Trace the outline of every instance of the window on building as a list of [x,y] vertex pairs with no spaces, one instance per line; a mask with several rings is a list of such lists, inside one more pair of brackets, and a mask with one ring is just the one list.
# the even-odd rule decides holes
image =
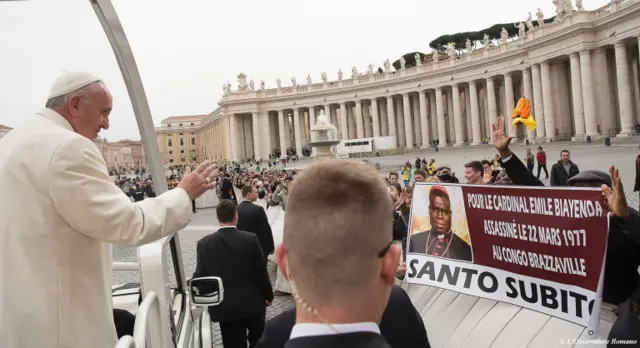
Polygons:
[[193,126],[196,124],[192,123],[189,125]]
[[196,139],[195,137],[191,137],[191,145],[194,146],[196,145]]
[[197,162],[196,157],[192,157],[191,160],[193,162]]
[[182,127],[184,125],[181,123],[177,126]]
[[170,137],[167,142],[168,147],[172,147],[173,146],[172,144],[172,140]]
[[169,163],[174,163],[174,160],[173,159],[169,159]]
[[185,146],[184,139],[182,136],[179,141],[179,143],[181,147]]
[[171,124],[167,124],[167,127],[171,128],[169,127],[173,126]]
[[181,158],[181,162],[186,162],[186,158]]
[[183,149],[179,151],[181,152],[179,153],[184,154],[185,152],[185,150]]
[[168,153],[169,155],[173,155],[173,151],[171,150],[169,150]]

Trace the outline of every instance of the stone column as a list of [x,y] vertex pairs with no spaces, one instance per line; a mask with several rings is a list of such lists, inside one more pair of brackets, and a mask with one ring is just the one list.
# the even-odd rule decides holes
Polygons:
[[431,120],[431,134],[433,138],[432,141],[439,137],[438,136],[437,130],[438,132],[437,120],[437,113],[436,102],[435,93],[430,93],[429,100],[430,98],[429,107],[429,116]]
[[427,114],[427,105],[425,91],[418,91],[419,100],[419,104],[421,124],[422,144],[421,148],[426,149],[424,148],[429,148],[430,144],[429,128]]
[[271,152],[271,129],[269,120],[270,120],[268,111],[261,116],[262,125],[261,128],[264,131],[263,136],[263,145],[262,158],[268,159]]
[[583,104],[584,120],[586,135],[591,136],[595,136],[599,135],[597,127],[596,107],[594,89],[591,58],[591,53],[588,50],[580,52],[581,81]]
[[302,142],[301,137],[302,139],[300,123],[301,120],[298,108],[294,108],[293,113],[294,131],[296,152],[298,156],[302,156]]
[[631,135],[631,130],[634,124],[633,106],[632,105],[630,80],[629,75],[629,68],[626,47],[623,41],[619,41],[614,44],[615,52],[616,71],[617,83],[617,88],[620,112],[620,120],[621,130],[618,136],[625,137]]
[[402,98],[395,98],[397,125],[396,129],[398,136],[398,140],[399,146],[403,147],[407,145],[406,142],[406,135],[404,123],[404,113],[403,102]]
[[[379,121],[380,127],[380,132],[381,136],[389,136],[388,121],[387,109],[383,101],[383,103],[379,104],[380,122]],[[386,103],[386,98],[385,101]]]
[[230,137],[231,141],[231,147],[232,161],[237,161],[239,160],[238,155],[238,131],[236,115],[232,114],[228,117],[230,117],[230,127],[231,133]]
[[482,143],[481,129],[479,109],[478,100],[478,95],[477,86],[475,81],[469,82],[470,105],[470,109],[472,132],[472,145],[478,145]]
[[356,100],[355,103],[355,110],[354,115],[356,126],[356,135],[358,139],[364,138],[364,130],[362,112],[362,105],[360,100]]
[[252,131],[253,135],[254,155],[255,159],[259,159],[261,155],[260,148],[260,137],[259,130],[260,128],[258,118],[258,113],[253,111],[252,116]]
[[580,58],[577,53],[572,53],[570,56],[571,84],[572,92],[572,103],[574,115],[574,121],[575,135],[577,139],[582,140],[585,134],[585,124],[583,104],[582,81],[580,61]]
[[[497,117],[497,110],[495,90],[494,80],[492,76],[486,79],[488,110],[489,124],[492,125],[496,121]],[[491,128],[489,126],[489,132]],[[488,138],[491,136],[488,134]]]
[[380,137],[380,122],[378,108],[378,103],[376,98],[372,98],[371,101],[371,113],[372,121],[373,133],[373,137]]
[[344,102],[340,104],[340,125],[342,140],[349,140],[348,131],[347,118],[346,103]]
[[[310,106],[309,109],[309,127],[311,127],[315,125],[316,123],[316,117],[315,110],[315,106]],[[312,141],[314,140],[309,139]]]
[[372,118],[370,114],[370,109],[369,105],[363,103],[362,111],[363,115],[363,121],[364,137],[367,138],[371,138],[373,134]]
[[403,96],[403,111],[405,135],[406,142],[406,146],[408,149],[412,149],[414,144],[413,137],[413,130],[411,116],[411,112],[409,100],[409,93],[405,93]]
[[419,105],[419,94],[414,96],[410,96],[410,103],[412,107],[412,111],[411,116],[413,128],[414,146],[419,147],[422,145],[423,141],[421,130],[420,108]]
[[436,106],[438,129],[438,135],[439,147],[447,147],[446,126],[444,116],[443,104],[442,97],[443,96],[441,87],[437,87],[435,91],[436,91]]
[[460,93],[458,84],[454,84],[452,87],[453,116],[454,120],[455,138],[456,139],[455,146],[461,146],[465,144],[464,141],[463,126],[462,119],[461,104],[460,97]]
[[278,110],[278,114],[279,144],[281,154],[280,158],[286,158],[286,151],[287,147],[285,133],[285,129],[284,114],[283,110]]
[[447,138],[449,143],[453,143],[456,141],[455,134],[455,121],[454,119],[452,90],[449,90],[449,92],[444,92],[446,101],[446,108],[447,112],[446,112],[448,124],[446,128],[447,128]]
[[533,100],[535,113],[534,116],[537,125],[536,130],[536,138],[544,142],[546,136],[545,127],[545,111],[543,105],[542,83],[541,82],[540,65],[533,65],[531,68],[532,73],[533,91]]
[[545,117],[545,131],[547,140],[555,140],[556,132],[555,118],[553,108],[553,104],[552,89],[549,62],[543,62],[540,64],[541,70],[542,89],[543,99],[543,105]]
[[506,129],[507,135],[517,135],[516,131],[511,125],[511,116],[510,116],[515,108],[515,103],[513,89],[513,82],[511,73],[506,73],[504,76],[504,83],[505,109],[504,113],[506,125]]
[[390,136],[394,136],[396,145],[398,147],[399,143],[397,136],[395,124],[395,118],[393,104],[393,100],[392,96],[387,96],[386,98],[387,116],[389,135]]

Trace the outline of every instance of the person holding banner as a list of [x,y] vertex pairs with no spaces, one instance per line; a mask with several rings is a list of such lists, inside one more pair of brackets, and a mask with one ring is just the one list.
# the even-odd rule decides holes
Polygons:
[[[568,180],[569,187],[601,187],[609,210],[609,231],[607,241],[606,258],[603,289],[603,301],[614,305],[618,305],[629,299],[636,303],[640,303],[640,276],[637,271],[640,264],[640,213],[628,206],[618,170],[612,166],[609,170],[609,174],[598,170],[585,170],[574,176]],[[506,134],[504,117],[500,115],[492,126],[492,140],[502,159],[502,165],[514,185],[529,186],[545,186],[525,166],[521,160],[508,149],[513,137]]]
[[424,254],[451,259],[472,262],[472,253],[470,245],[468,244],[452,231],[452,214],[450,198],[445,188],[441,186],[431,186],[429,193],[429,218],[431,226],[431,230],[416,233],[411,236],[409,246],[409,252]]

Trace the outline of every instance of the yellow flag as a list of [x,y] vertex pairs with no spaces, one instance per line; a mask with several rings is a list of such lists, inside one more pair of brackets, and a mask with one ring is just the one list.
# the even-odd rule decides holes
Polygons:
[[531,104],[529,100],[525,97],[521,97],[518,102],[517,105],[512,114],[512,126],[516,126],[520,124],[524,125],[531,131],[536,130],[536,123],[531,114]]

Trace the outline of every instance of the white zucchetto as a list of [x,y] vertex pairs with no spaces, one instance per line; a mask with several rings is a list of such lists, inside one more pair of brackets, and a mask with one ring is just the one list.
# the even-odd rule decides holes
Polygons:
[[85,72],[65,72],[57,78],[54,82],[51,88],[47,98],[48,99],[64,95],[77,90],[90,84],[102,80],[92,74]]

